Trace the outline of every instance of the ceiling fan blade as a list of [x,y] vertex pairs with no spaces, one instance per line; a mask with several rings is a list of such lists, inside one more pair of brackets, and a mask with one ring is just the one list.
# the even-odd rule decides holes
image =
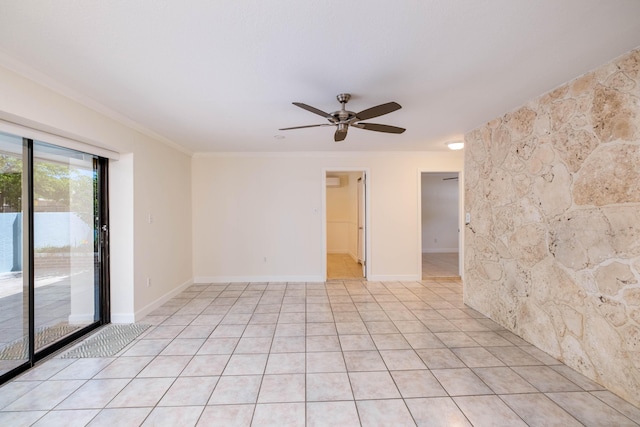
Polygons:
[[406,129],[398,127],[387,125],[371,123],[359,123],[351,125],[362,129],[380,132],[399,134],[403,133]]
[[293,105],[295,105],[301,108],[321,116],[328,119],[333,119],[333,117],[329,114],[323,111],[316,108],[303,103],[297,102],[293,102]]
[[347,128],[343,129],[345,130],[339,130],[341,129],[336,130],[335,134],[334,135],[334,141],[337,142],[343,141],[346,137],[347,135]]
[[388,103],[382,104],[362,111],[356,114],[357,120],[366,120],[387,114],[402,108],[398,103],[394,102],[390,102]]
[[277,130],[287,130],[298,129],[315,127],[330,126],[334,126],[330,124],[316,124],[314,125],[308,125],[291,127],[283,128]]

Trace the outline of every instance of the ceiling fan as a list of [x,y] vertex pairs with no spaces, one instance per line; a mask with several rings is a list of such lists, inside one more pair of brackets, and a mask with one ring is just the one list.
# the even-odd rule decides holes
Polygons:
[[388,114],[401,108],[399,104],[395,102],[390,102],[369,108],[357,113],[345,109],[346,104],[352,96],[347,93],[337,95],[337,99],[341,104],[341,109],[332,113],[328,113],[303,103],[297,102],[292,103],[301,108],[321,116],[327,119],[329,123],[282,128],[278,130],[288,130],[315,127],[332,126],[337,127],[334,137],[335,142],[343,141],[346,137],[349,126],[372,131],[400,134],[407,129],[388,125],[371,123],[362,123],[362,121]]

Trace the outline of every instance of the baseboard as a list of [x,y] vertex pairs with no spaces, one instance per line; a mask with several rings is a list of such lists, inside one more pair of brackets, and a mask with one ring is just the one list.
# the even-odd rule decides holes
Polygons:
[[459,249],[457,248],[423,248],[421,253],[459,253]]
[[383,282],[392,281],[417,281],[421,280],[421,276],[417,275],[371,275],[366,279],[369,281]]
[[134,312],[133,314],[129,313],[111,313],[111,323],[133,323],[141,319],[183,291],[194,283],[193,280],[190,279],[154,301],[148,304],[140,310]]
[[341,251],[337,250],[335,251],[329,250],[328,249],[327,254],[332,254],[349,255],[352,260],[357,263],[358,261],[357,255],[349,251]]
[[[277,283],[290,282],[309,282],[316,283],[325,281],[324,276],[198,276],[194,278],[194,283],[241,283],[256,282],[260,283],[271,282]],[[417,275],[372,275],[365,280],[372,281],[417,281],[421,280],[421,276]]]
[[194,278],[193,283],[223,283],[254,282],[258,282],[262,283],[267,282],[324,282],[324,277],[319,275],[313,275],[309,276],[198,276]]

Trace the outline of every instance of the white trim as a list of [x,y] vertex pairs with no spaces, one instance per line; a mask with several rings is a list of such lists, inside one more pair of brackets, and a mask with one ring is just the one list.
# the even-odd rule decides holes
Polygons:
[[327,251],[327,229],[326,198],[326,181],[327,173],[338,172],[359,172],[364,175],[365,183],[365,251],[365,266],[366,276],[363,280],[370,280],[372,262],[371,240],[371,232],[370,209],[371,203],[370,199],[371,187],[371,175],[370,168],[364,167],[326,167],[322,169],[321,212],[322,253],[322,258],[321,265],[323,273],[323,281],[327,281],[327,261],[326,257]]
[[193,283],[235,283],[256,282],[260,283],[269,282],[276,282],[280,283],[285,282],[312,282],[317,283],[326,281],[321,275],[310,275],[308,276],[198,276],[194,278]]
[[421,253],[459,253],[459,249],[457,248],[423,248]]
[[119,160],[119,153],[110,148],[105,144],[75,135],[65,131],[5,112],[0,111],[0,131],[12,134],[21,137],[40,141],[83,152],[115,160]]
[[[464,220],[464,178],[462,170],[450,170],[444,171],[417,169],[417,226],[418,230],[417,237],[417,264],[416,269],[421,281],[422,277],[422,253],[453,252],[459,252],[459,257],[458,273],[463,280],[464,278],[463,274],[464,258],[464,231],[465,227]],[[458,244],[459,246],[457,250],[449,250],[441,249],[436,252],[431,250],[422,248],[422,173],[458,173],[458,179]]]
[[327,199],[326,180],[327,172],[326,168],[322,168],[321,189],[321,207],[320,209],[321,213],[320,217],[321,225],[321,246],[322,251],[321,268],[323,281],[327,281],[327,262],[328,244],[327,233],[328,235],[327,216]]
[[466,224],[465,223],[465,201],[464,197],[465,193],[464,188],[464,172],[463,170],[458,173],[459,189],[458,205],[459,209],[459,242],[458,240],[459,250],[458,249],[459,256],[458,261],[459,265],[458,269],[460,269],[458,273],[464,283],[464,237]]
[[192,279],[190,279],[185,282],[164,295],[152,302],[147,305],[141,309],[136,311],[134,314],[135,319],[139,320],[161,306],[168,301],[186,289],[194,283]]
[[193,280],[190,279],[154,301],[134,313],[111,313],[111,323],[132,323],[138,321],[183,291],[194,283]]
[[[404,156],[411,153],[418,155],[424,155],[425,152],[450,153],[455,153],[445,147],[440,150],[418,151],[322,151],[266,151],[262,152],[248,151],[244,152],[230,151],[204,152],[197,152],[193,153],[192,157],[197,158],[240,157],[281,158],[304,157],[350,158],[351,157],[359,159],[366,158],[378,158],[382,157],[387,158],[391,156]],[[358,172],[363,168],[330,168],[328,172]]]
[[398,281],[421,281],[421,275],[372,275],[366,280],[371,281],[381,282]]
[[358,263],[357,255],[350,251],[345,251],[337,250],[333,251],[331,250],[327,250],[327,254],[336,254],[349,255],[349,256],[354,262]]
[[48,76],[17,60],[0,49],[0,65],[14,72],[19,75],[80,104],[127,127],[135,130],[141,133],[190,156],[194,153],[185,147],[147,128],[118,112],[109,108],[95,100],[64,85]]

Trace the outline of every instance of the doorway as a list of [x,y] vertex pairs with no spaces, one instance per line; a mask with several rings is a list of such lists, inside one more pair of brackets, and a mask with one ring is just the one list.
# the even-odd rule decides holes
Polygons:
[[364,171],[332,171],[325,174],[326,190],[325,194],[326,266],[326,276],[328,280],[361,280],[366,278],[366,175]]
[[420,174],[421,237],[421,265],[422,279],[441,278],[460,278],[460,244],[459,195],[460,189],[458,172],[443,173],[424,172]]
[[108,256],[107,159],[16,135],[0,132],[0,285],[0,383],[31,367],[38,361],[108,321]]

